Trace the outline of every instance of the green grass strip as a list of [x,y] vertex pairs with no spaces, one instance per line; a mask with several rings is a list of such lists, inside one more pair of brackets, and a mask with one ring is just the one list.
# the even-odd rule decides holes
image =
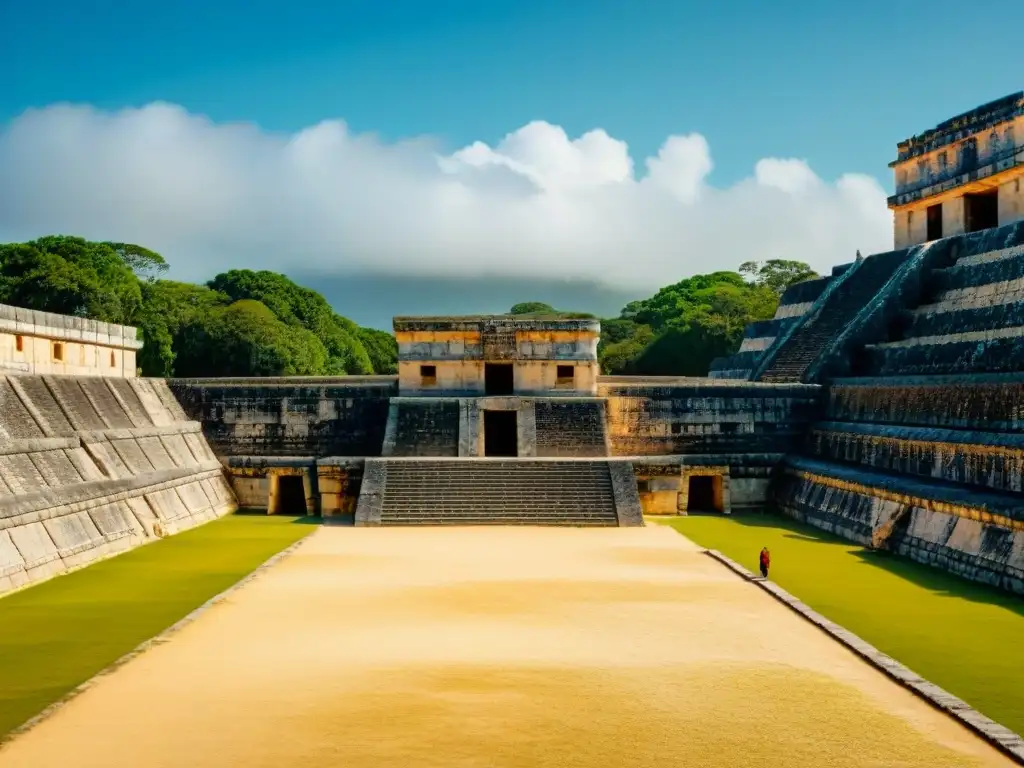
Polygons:
[[1024,666],[1021,662],[1020,644],[1024,634],[1024,599],[885,552],[874,551],[845,542],[812,527],[775,515],[748,514],[729,517],[707,515],[673,518],[666,523],[702,547],[718,550],[756,573],[760,548],[767,545],[772,555],[770,578],[809,606],[1006,727],[1024,734]]
[[151,637],[157,635],[214,596],[233,585],[265,561],[315,529],[301,518],[270,516],[231,515],[0,599],[0,736],[16,728]]

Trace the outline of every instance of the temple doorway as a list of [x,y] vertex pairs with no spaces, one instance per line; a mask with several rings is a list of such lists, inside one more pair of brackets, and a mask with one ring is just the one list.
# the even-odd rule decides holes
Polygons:
[[974,232],[998,226],[998,189],[994,189],[989,192],[977,194],[968,194],[964,196],[965,212],[965,232]]
[[485,394],[500,396],[512,395],[514,391],[513,365],[508,363],[495,364],[491,363],[485,363]]
[[503,411],[484,411],[484,456],[514,457],[518,455],[517,412],[513,410]]
[[722,475],[691,475],[688,479],[687,512],[722,512]]
[[305,515],[307,511],[305,491],[302,476],[294,475],[280,475],[277,479],[277,503],[274,513],[290,515]]
[[941,204],[937,204],[928,207],[926,213],[926,237],[928,242],[943,238],[943,209]]

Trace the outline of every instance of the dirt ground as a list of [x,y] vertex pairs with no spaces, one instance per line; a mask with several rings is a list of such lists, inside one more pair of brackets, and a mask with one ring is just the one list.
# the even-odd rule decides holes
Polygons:
[[320,529],[287,558],[177,634],[109,675],[41,724],[0,749],[0,768],[294,766],[424,766],[510,768],[649,766],[1000,766],[1012,764],[978,738],[905,691],[756,588],[744,582],[669,528],[654,526],[635,529]]

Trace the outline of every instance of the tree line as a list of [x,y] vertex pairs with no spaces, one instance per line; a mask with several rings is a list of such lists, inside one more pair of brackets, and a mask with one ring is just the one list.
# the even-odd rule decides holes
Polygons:
[[[745,326],[750,322],[773,318],[782,294],[789,285],[819,276],[806,264],[798,261],[776,259],[763,262],[746,261],[735,271],[721,271],[689,277],[661,289],[652,297],[627,304],[618,317],[602,319],[598,355],[602,373],[624,375],[707,376],[712,359],[736,353],[741,343]],[[564,313],[539,302],[528,302],[512,307],[512,314],[558,314],[579,317],[581,313]]]
[[362,327],[336,313],[318,292],[297,285],[283,275],[267,271],[230,270],[201,285],[163,279],[169,266],[161,255],[137,245],[108,242],[91,242],[78,237],[50,236],[26,243],[0,245],[0,303],[138,327],[144,344],[137,361],[143,375],[161,377],[389,374],[397,371],[397,345],[390,333]]
[[[160,254],[135,244],[90,241],[72,236],[49,236],[25,243],[0,244],[0,303],[138,327],[144,344],[137,361],[142,374],[155,377],[274,376],[392,374],[397,371],[397,345],[391,333],[362,327],[337,313],[320,294],[272,271],[229,270],[200,285],[165,279],[168,264]],[[598,351],[604,374],[706,375],[712,359],[737,351],[746,323],[772,317],[786,286],[816,276],[805,263],[775,259],[765,263],[746,262],[737,272],[723,271],[690,277],[661,289],[653,297],[628,304],[616,318],[601,319],[602,336]],[[512,307],[511,314],[594,317],[584,312],[563,312],[541,302],[525,302]]]

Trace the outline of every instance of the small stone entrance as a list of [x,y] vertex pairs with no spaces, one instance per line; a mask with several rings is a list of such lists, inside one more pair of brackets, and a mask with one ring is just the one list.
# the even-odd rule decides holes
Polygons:
[[484,412],[484,456],[514,457],[518,456],[518,437],[517,410],[489,410]]
[[307,514],[306,496],[303,477],[299,475],[280,475],[276,477],[277,491],[275,501],[275,508],[269,511],[276,514],[297,515],[303,515]]
[[691,512],[717,512],[727,514],[731,514],[728,467],[702,467],[684,466],[681,470],[678,504],[677,510],[681,514],[687,514]]
[[[699,475],[689,476],[688,500],[687,511],[721,511],[716,500],[717,495],[720,500],[721,493],[720,489],[721,481],[721,476]],[[717,490],[716,485],[720,486]]]

